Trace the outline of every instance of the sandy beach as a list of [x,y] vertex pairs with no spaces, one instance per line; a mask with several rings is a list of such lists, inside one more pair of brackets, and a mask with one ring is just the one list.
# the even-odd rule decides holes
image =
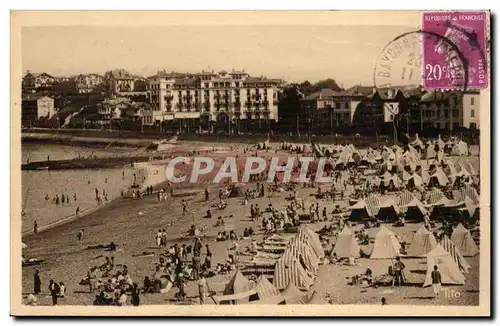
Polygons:
[[[36,258],[44,260],[40,265],[23,267],[23,297],[32,292],[34,270],[39,269],[42,282],[42,293],[39,297],[40,305],[51,305],[48,289],[48,281],[52,279],[58,282],[64,282],[67,288],[67,295],[59,301],[59,305],[91,305],[96,295],[88,292],[88,286],[78,285],[90,267],[102,265],[106,256],[114,256],[116,265],[126,265],[133,280],[141,286],[145,276],[151,276],[154,272],[155,264],[164,250],[156,246],[155,238],[157,230],[166,228],[168,237],[167,247],[176,244],[192,245],[195,239],[184,236],[192,223],[203,230],[201,237],[203,247],[208,243],[213,254],[212,264],[224,263],[228,256],[231,243],[214,241],[218,233],[231,228],[239,235],[250,226],[257,232],[255,238],[258,242],[264,238],[261,220],[252,222],[250,218],[250,208],[243,206],[242,198],[229,198],[227,208],[221,211],[212,208],[212,219],[201,218],[210,206],[219,202],[217,194],[220,184],[207,184],[206,180],[200,180],[199,184],[178,186],[174,189],[174,197],[166,201],[158,201],[155,194],[138,199],[118,198],[100,209],[65,224],[56,226],[36,235],[28,235],[22,239],[28,247],[22,251],[25,258]],[[313,289],[323,297],[330,292],[334,304],[352,303],[367,304],[379,303],[381,297],[386,297],[390,304],[437,305],[477,305],[479,301],[479,255],[465,258],[472,267],[464,285],[446,287],[460,292],[460,298],[432,298],[432,288],[421,288],[425,277],[426,259],[404,259],[408,272],[407,278],[410,284],[403,287],[391,287],[367,288],[361,285],[348,285],[349,278],[363,272],[368,268],[372,269],[375,276],[385,273],[392,261],[361,258],[357,260],[357,266],[320,265]],[[250,200],[250,204],[257,204],[264,209],[271,202],[279,211],[287,205],[288,191]],[[141,304],[177,304],[173,297],[177,291],[175,287],[165,294],[141,294]],[[233,144],[234,148],[220,148],[210,155],[219,165],[224,157],[232,155],[243,156],[241,149],[244,145]],[[406,223],[404,227],[396,227],[386,224],[400,239],[410,239],[421,224]],[[207,279],[209,287],[216,292],[222,291],[234,272]],[[345,199],[336,201],[320,200],[320,208],[326,207],[329,213],[337,204],[342,208],[349,205],[347,199],[352,188],[347,187]],[[189,281],[186,287],[187,303],[198,304],[197,281]],[[186,150],[207,150],[218,144],[190,143],[178,147],[178,154]],[[306,208],[317,200],[311,196],[317,189],[299,187],[297,196],[305,198]],[[110,253],[100,249],[87,250],[88,246],[102,245],[114,242],[120,250]],[[373,239],[378,228],[369,230],[370,245],[360,246],[363,252],[369,254],[373,246]],[[181,198],[187,200],[190,214],[182,216]],[[317,222],[309,225],[313,230],[320,230],[328,222]],[[226,226],[214,226],[218,216],[225,216]],[[210,202],[204,202],[203,189],[208,186],[210,193]],[[240,252],[250,245],[250,240],[239,240]],[[155,190],[166,186],[159,175],[155,182]],[[276,155],[273,151],[259,151],[259,156],[268,157]],[[80,229],[84,229],[83,241],[77,242],[77,234]],[[246,187],[253,190],[256,185],[248,183]],[[280,150],[279,156],[291,155]],[[167,160],[154,164],[167,164]],[[356,225],[353,229],[359,229],[362,225]],[[144,256],[145,251],[154,254]],[[241,255],[242,260],[250,258]]]

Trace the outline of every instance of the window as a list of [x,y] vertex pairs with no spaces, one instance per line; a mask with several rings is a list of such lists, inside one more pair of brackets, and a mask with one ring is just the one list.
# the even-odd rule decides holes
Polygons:
[[345,109],[349,109],[349,103],[347,102],[345,102]]
[[471,117],[475,117],[475,110],[471,110]]
[[459,117],[459,112],[460,111],[456,110],[451,111],[453,112],[453,117]]
[[471,97],[471,103],[470,101],[471,105],[474,105],[474,97]]
[[473,130],[477,129],[477,124],[475,123],[470,123],[470,129],[474,129]]
[[335,109],[340,109],[341,107],[341,103],[335,103]]
[[209,88],[209,83],[205,83],[204,86],[205,84],[205,88]]
[[447,108],[444,112],[446,118],[447,118],[449,114],[449,113]]

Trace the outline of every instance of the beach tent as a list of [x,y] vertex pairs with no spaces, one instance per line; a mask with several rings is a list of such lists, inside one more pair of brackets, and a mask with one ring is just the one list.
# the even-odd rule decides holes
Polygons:
[[466,170],[468,171],[471,176],[476,176],[480,174],[477,171],[470,162],[467,162],[465,165]]
[[316,304],[325,304],[326,302],[326,301],[318,292],[314,291],[309,299],[309,300],[307,304],[313,305]]
[[416,173],[414,173],[407,181],[406,183],[409,188],[418,188],[423,186],[424,184],[423,179]]
[[287,304],[304,304],[308,302],[308,298],[306,293],[302,293],[293,283],[289,283],[287,287],[285,288],[281,294],[281,296],[285,297],[286,303]]
[[244,184],[240,183],[236,184],[235,184],[231,190],[231,191],[228,197],[232,198],[239,197],[243,197],[245,193]]
[[416,147],[422,150],[426,147],[425,146],[423,142],[419,139],[418,134],[415,135],[415,140],[411,142],[411,146]]
[[449,236],[444,235],[440,243],[440,244],[450,255],[457,264],[459,268],[462,273],[467,274],[469,270],[471,267],[465,259],[454,243],[447,237]]
[[464,257],[469,257],[474,256],[480,252],[472,237],[469,230],[467,230],[460,222],[453,232],[451,236],[451,241],[454,242],[458,249]]
[[365,200],[364,199],[360,199],[357,203],[349,207],[348,209],[352,210],[351,211],[349,218],[349,220],[354,221],[360,221],[367,218],[373,217],[373,213],[369,210]]
[[423,286],[424,287],[430,286],[432,283],[432,279],[431,274],[434,269],[434,265],[438,267],[438,270],[441,274],[441,283],[445,285],[465,285],[465,278],[457,264],[451,256],[442,246],[438,244],[434,249],[427,254],[427,271],[425,280]]
[[454,163],[450,161],[448,161],[444,163],[444,170],[443,170],[447,176],[454,176],[457,174],[457,170]]
[[438,243],[437,242],[433,234],[422,225],[419,230],[415,233],[412,240],[407,252],[407,256],[412,257],[421,257],[425,255],[435,248]]
[[428,146],[425,150],[423,159],[431,159],[436,157],[436,153],[434,149],[434,146]]
[[377,213],[377,218],[383,221],[388,221],[393,222],[399,220],[398,215],[400,212],[400,210],[397,204],[392,199],[388,199],[378,206],[379,208],[378,215]]
[[438,186],[443,187],[447,185],[449,181],[446,175],[442,169],[438,169],[430,178],[429,181],[429,185],[434,186]]
[[333,250],[337,255],[338,258],[349,258],[351,257],[356,258],[360,258],[360,249],[355,235],[346,225],[343,230],[338,234],[336,243]]
[[235,273],[229,282],[226,286],[223,293],[225,295],[230,295],[247,292],[251,290],[252,285],[250,281],[238,270],[237,269]]
[[433,206],[444,205],[448,203],[449,199],[445,196],[441,190],[436,188],[432,188],[432,189],[426,192],[424,198],[426,206]]
[[401,247],[399,242],[394,233],[382,225],[377,233],[375,237],[375,243],[370,258],[373,259],[391,259],[399,256]]
[[322,258],[325,256],[323,247],[322,246],[321,241],[318,234],[313,230],[310,228],[306,226],[300,226],[296,237],[301,241],[309,245],[314,251],[314,252],[318,258]]
[[480,201],[480,197],[477,191],[473,186],[469,185],[464,185],[460,190],[460,194],[459,198],[463,201],[467,198],[469,198],[474,205],[479,205]]
[[295,240],[287,246],[283,255],[283,256],[290,255],[295,256],[299,261],[304,268],[311,276],[317,274],[318,270],[319,263],[319,259],[316,255],[313,250],[309,245],[302,242],[298,239]]
[[[280,295],[280,293],[274,286],[264,275],[260,275],[260,276],[254,289],[254,290],[257,294],[260,300]],[[251,297],[249,301],[253,301]]]
[[428,212],[424,205],[418,199],[414,198],[405,206],[406,211],[405,218],[408,221],[415,221],[420,222],[422,221],[424,217]]
[[303,290],[308,290],[313,283],[312,279],[305,270],[296,257],[292,255],[282,256],[276,263],[273,284],[277,289],[283,289],[287,287],[289,283],[293,283],[298,289]]
[[470,198],[466,197],[463,203],[464,203],[464,207],[459,208],[458,210],[461,214],[463,218],[468,219],[472,218],[479,219],[479,205],[474,204]]
[[450,155],[457,156],[464,156],[468,155],[468,146],[466,142],[462,141],[460,141],[454,145],[451,151]]

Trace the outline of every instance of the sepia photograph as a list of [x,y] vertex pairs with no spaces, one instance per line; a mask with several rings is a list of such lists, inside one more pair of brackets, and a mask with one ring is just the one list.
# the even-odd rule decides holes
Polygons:
[[490,12],[486,10],[450,11],[11,11],[11,314],[15,316],[295,316],[490,316]]

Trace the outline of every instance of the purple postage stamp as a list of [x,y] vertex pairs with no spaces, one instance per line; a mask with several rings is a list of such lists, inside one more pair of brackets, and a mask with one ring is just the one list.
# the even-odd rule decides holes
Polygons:
[[[452,11],[442,11],[438,12],[423,12],[422,30],[426,33],[423,37],[423,63],[422,72],[424,89],[480,89],[488,87],[488,72],[486,32],[488,15],[485,11],[456,12]],[[429,33],[440,37],[428,37]]]

